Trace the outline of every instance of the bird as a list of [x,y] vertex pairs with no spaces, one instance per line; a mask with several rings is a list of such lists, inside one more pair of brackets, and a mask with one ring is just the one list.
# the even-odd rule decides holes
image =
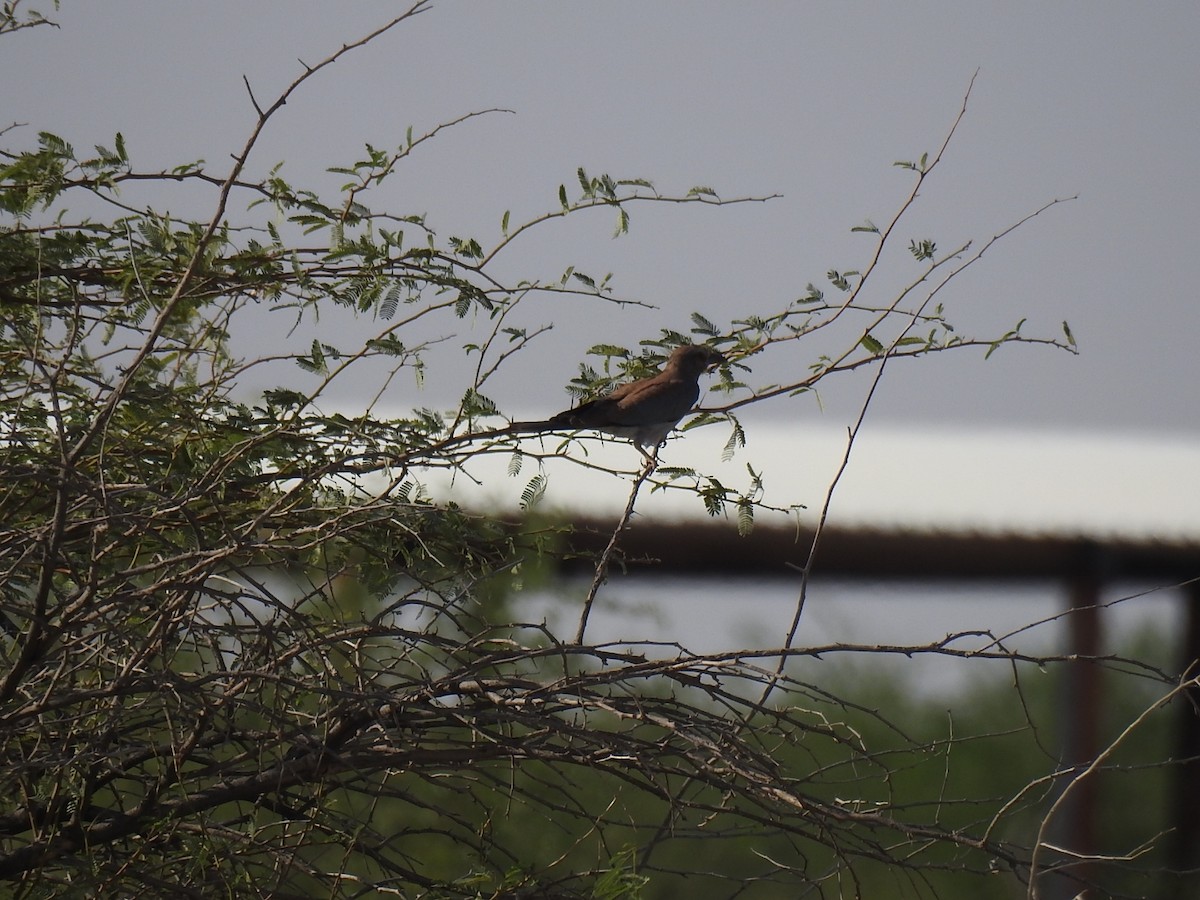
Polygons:
[[623,384],[604,396],[593,399],[541,421],[515,422],[503,431],[510,433],[536,433],[560,430],[594,429],[617,437],[629,438],[649,459],[680,420],[692,409],[699,397],[699,377],[714,366],[726,364],[726,359],[719,351],[705,344],[684,344],[675,348],[660,371],[655,375]]

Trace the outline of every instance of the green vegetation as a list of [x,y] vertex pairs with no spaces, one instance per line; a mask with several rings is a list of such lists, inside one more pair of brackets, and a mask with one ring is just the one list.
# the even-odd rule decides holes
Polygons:
[[[421,213],[372,207],[380,188],[441,126],[330,169],[346,180],[331,198],[248,164],[256,139],[285,101],[300,105],[305,83],[427,7],[424,2],[304,72],[271,103],[253,100],[259,121],[225,172],[197,163],[145,172],[119,132],[81,153],[64,137],[9,127],[0,157],[0,784],[10,801],[0,819],[0,874],[19,896],[639,897],[696,896],[1019,896],[1028,878],[1032,842],[1056,789],[1051,680],[1021,667],[1026,693],[992,685],[949,715],[923,706],[898,684],[807,682],[798,646],[694,656],[673,647],[589,644],[585,610],[572,637],[516,619],[514,600],[572,556],[568,527],[536,518],[547,464],[599,467],[584,452],[599,436],[574,436],[534,453],[506,432],[488,381],[548,330],[522,316],[529,296],[563,296],[620,310],[612,278],[578,272],[502,279],[494,261],[567,216],[611,215],[624,235],[639,204],[729,204],[708,187],[661,194],[647,180],[578,173],[547,211],[519,224],[506,213],[493,236],[447,237]],[[1022,335],[966,337],[948,322],[942,289],[984,252],[903,233],[921,184],[935,172],[943,148],[897,170],[912,186],[887,227],[858,229],[869,244],[860,270],[829,270],[832,297],[810,284],[795,299],[721,323],[698,315],[634,349],[598,344],[575,385],[584,394],[654,368],[674,343],[706,340],[725,354],[717,404],[688,424],[730,427],[729,455],[745,444],[739,409],[804,394],[824,379],[930,353],[1026,342],[1072,349],[1072,341]],[[700,471],[647,467],[608,471],[617,490],[634,489],[612,545],[637,504],[637,488],[687,490],[713,515],[732,510],[731,541],[772,501],[751,464],[746,486],[729,486]],[[500,452],[525,481],[523,521],[458,506],[426,490],[431,472],[470,478],[474,461]],[[384,415],[378,398],[397,381],[419,385],[431,360],[466,359],[456,407]],[[1151,728],[1114,756],[1122,791],[1161,791]],[[1169,688],[1136,669],[1114,679],[1112,715],[1119,726]],[[891,245],[909,269],[887,303],[862,294]],[[1122,811],[1112,839],[1122,853],[1159,827]],[[791,381],[757,385],[752,368],[769,353],[794,360]],[[363,407],[347,412],[324,408],[331,386],[353,379]],[[195,220],[165,213],[182,191],[210,211]],[[11,1],[0,15],[0,33],[36,24]],[[230,347],[237,333],[262,335],[249,359]],[[610,551],[592,560],[601,597]]]

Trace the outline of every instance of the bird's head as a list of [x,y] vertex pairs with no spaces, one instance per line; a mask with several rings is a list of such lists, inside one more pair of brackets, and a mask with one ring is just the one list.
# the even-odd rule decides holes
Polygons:
[[675,348],[672,352],[666,365],[690,377],[696,378],[711,367],[724,364],[726,360],[724,356],[714,348],[704,344],[686,344]]

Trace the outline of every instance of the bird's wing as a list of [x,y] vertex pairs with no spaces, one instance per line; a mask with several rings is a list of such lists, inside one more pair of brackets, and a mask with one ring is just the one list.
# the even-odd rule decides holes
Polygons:
[[636,420],[638,398],[649,383],[659,379],[657,375],[650,378],[619,385],[606,395],[592,399],[557,414],[546,421],[548,426],[573,428],[586,427],[600,427],[607,424],[624,425],[634,425],[641,424]]
[[622,423],[638,425],[676,422],[690,410],[699,397],[699,385],[693,380],[664,376],[633,384],[634,389],[617,399],[616,405],[620,411],[618,415],[626,421]]
[[699,396],[698,375],[683,374],[669,361],[662,371],[650,377],[619,385],[608,394],[562,412],[545,421],[545,430],[556,428],[605,428],[610,426],[623,428],[639,428],[644,426],[668,424],[673,426],[693,407]]

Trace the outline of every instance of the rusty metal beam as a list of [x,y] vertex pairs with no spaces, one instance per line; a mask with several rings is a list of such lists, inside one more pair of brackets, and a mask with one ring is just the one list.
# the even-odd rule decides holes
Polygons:
[[[813,572],[824,577],[1021,580],[1060,580],[1078,569],[1081,553],[1092,547],[1103,553],[1111,578],[1190,578],[1200,574],[1200,542],[1139,541],[1124,539],[1101,540],[1072,536],[826,528]],[[784,527],[758,527],[747,537],[740,537],[728,521],[669,523],[635,520],[620,539],[619,549],[625,564],[633,570],[698,574],[752,574],[762,577],[795,574],[790,566],[805,564],[812,541],[812,530]],[[582,555],[574,565],[587,570],[587,555],[599,552],[610,536],[613,522],[576,518],[570,544]]]

